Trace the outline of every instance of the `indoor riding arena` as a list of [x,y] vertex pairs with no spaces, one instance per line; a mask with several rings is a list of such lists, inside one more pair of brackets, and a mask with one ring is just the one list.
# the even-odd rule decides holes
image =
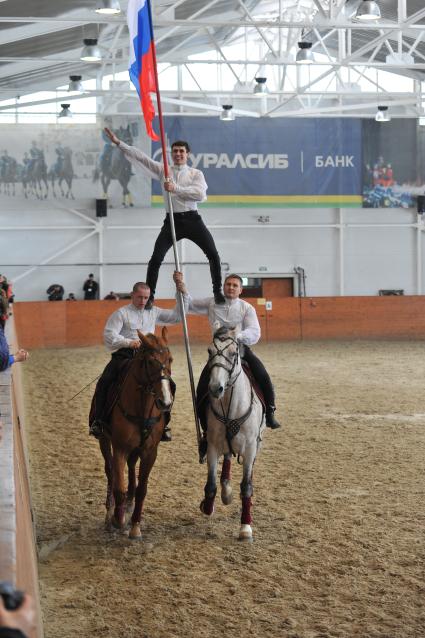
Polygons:
[[[425,131],[424,108],[425,10],[421,0],[135,0],[0,0],[0,595],[0,635],[10,638],[205,638],[244,636],[255,638],[423,638],[425,625]],[[93,394],[112,353],[145,363],[141,382],[133,366],[117,392],[111,423],[114,459],[118,458],[118,438],[143,459],[141,477],[153,455],[138,539],[131,537],[143,480],[122,524],[125,493],[112,481],[116,509],[107,497],[107,463],[89,426]],[[251,483],[243,473],[244,451],[231,459],[232,498],[224,496],[223,479],[209,515],[213,431],[223,423],[228,447],[247,435],[257,384],[264,393],[265,415],[254,426],[256,455]],[[209,402],[221,401],[222,414],[210,413],[208,463],[200,463],[193,391],[207,362],[229,378],[222,389],[208,385]],[[169,354],[164,344],[153,351],[158,365],[153,379],[144,334],[161,335],[164,321],[172,372],[158,355]],[[253,383],[240,367],[242,343],[261,361]],[[171,441],[161,441],[166,391],[172,405],[171,378],[177,386],[170,419]],[[152,404],[148,418],[127,407],[124,388],[133,373],[131,406]],[[228,351],[220,343],[218,328],[236,329]],[[220,457],[217,470],[227,477],[228,460]],[[273,384],[275,401],[270,398],[263,362]],[[146,86],[146,64],[158,83]],[[249,385],[237,396],[239,376]],[[239,407],[251,395],[249,414]]]

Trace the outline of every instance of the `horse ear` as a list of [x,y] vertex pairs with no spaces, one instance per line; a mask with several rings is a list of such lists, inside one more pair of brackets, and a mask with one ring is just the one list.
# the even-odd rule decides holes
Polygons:
[[141,342],[142,343],[146,345],[147,341],[146,337],[145,336],[141,331],[137,329],[137,333],[139,338]]
[[162,339],[166,342],[164,343],[168,343],[168,330],[166,326],[163,326],[162,331]]

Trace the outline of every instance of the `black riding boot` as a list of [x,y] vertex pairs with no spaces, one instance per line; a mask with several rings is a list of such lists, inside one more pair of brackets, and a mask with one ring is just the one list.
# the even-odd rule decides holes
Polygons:
[[266,408],[266,426],[272,429],[277,429],[281,427],[281,425],[276,419],[274,415],[274,413],[276,409],[274,405],[268,405]]
[[98,386],[96,390],[96,397],[95,416],[94,420],[90,423],[89,430],[89,435],[93,436],[98,440],[103,433],[105,429],[108,425],[104,419],[103,411],[108,391],[108,385],[103,379],[99,379]]
[[[172,441],[171,429],[169,425],[171,418],[171,413],[169,412],[165,412],[164,415],[165,422],[164,429],[161,439],[162,442],[168,442]],[[174,390],[173,395],[173,397],[175,392]]]

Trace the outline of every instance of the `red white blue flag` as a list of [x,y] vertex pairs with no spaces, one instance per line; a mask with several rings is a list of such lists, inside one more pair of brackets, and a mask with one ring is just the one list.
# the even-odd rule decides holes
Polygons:
[[156,91],[155,74],[155,67],[153,55],[153,31],[151,23],[151,14],[148,0],[129,0],[127,11],[127,17],[130,39],[130,48],[129,71],[130,77],[139,95],[147,133],[154,141],[160,140],[152,128],[152,122],[155,116],[155,111],[150,94]]

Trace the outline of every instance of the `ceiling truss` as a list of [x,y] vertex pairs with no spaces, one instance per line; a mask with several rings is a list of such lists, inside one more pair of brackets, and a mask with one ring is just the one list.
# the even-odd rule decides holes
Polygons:
[[[223,103],[232,104],[235,115],[252,117],[271,116],[373,117],[378,104],[390,106],[392,117],[418,117],[424,115],[425,94],[425,9],[421,0],[378,0],[383,18],[375,24],[354,22],[352,18],[361,0],[175,0],[153,0],[155,37],[159,63],[177,71],[177,86],[170,91],[164,84],[160,90],[166,113],[199,115],[219,113]],[[66,97],[71,101],[90,96],[97,98],[98,112],[104,116],[123,113],[138,113],[136,92],[120,87],[102,91],[102,76],[113,76],[127,68],[128,52],[128,34],[124,15],[112,18],[100,16],[94,12],[95,1],[61,0],[6,0],[0,3],[0,102],[40,91],[54,91],[58,86],[67,84],[69,75],[80,74],[85,79],[96,79],[96,90]],[[97,37],[104,54],[103,63],[94,65],[82,62],[79,58],[83,37]],[[316,61],[307,68],[296,64],[297,43],[301,38],[311,42]],[[64,93],[57,93],[56,98],[20,103],[18,98],[13,105],[0,105],[0,112],[6,113],[64,100]],[[227,72],[227,84],[211,90],[205,76],[206,65],[212,66],[208,75]],[[252,96],[252,88],[258,75],[268,78],[269,94],[260,98]],[[381,71],[389,72],[395,78],[391,86],[382,81]],[[400,77],[409,79],[408,88],[400,87]],[[190,91],[184,82],[186,76],[192,81]],[[229,88],[229,75],[235,84]],[[128,2],[121,0],[124,11]],[[28,3],[30,11],[38,15],[28,15]]]

